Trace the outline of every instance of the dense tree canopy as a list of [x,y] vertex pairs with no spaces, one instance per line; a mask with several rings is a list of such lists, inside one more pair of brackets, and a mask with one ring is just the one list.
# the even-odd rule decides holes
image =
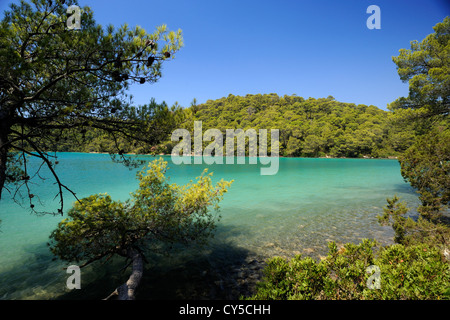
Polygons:
[[169,31],[165,25],[157,27],[155,32],[149,33],[139,26],[132,28],[125,24],[117,28],[111,25],[105,28],[97,24],[89,7],[81,8],[81,29],[71,29],[67,27],[67,7],[78,3],[74,0],[62,1],[30,0],[31,4],[22,0],[19,4],[12,4],[1,21],[0,36],[0,196],[5,188],[13,195],[12,181],[17,188],[24,187],[28,189],[28,181],[39,173],[28,171],[27,156],[39,158],[43,165],[49,168],[59,188],[60,212],[63,208],[63,189],[71,190],[59,177],[55,169],[56,159],[52,151],[57,151],[60,142],[69,139],[73,149],[82,142],[82,138],[88,130],[95,130],[109,137],[114,143],[108,151],[114,150],[122,161],[129,164],[131,160],[124,156],[118,140],[132,144],[141,141],[151,145],[166,137],[174,125],[175,111],[153,102],[144,106],[134,106],[131,97],[127,95],[127,90],[131,84],[155,83],[161,76],[161,67],[163,62],[172,58],[182,45],[181,31],[175,32]]
[[[411,146],[419,130],[415,123],[401,122],[393,112],[385,111],[374,106],[358,105],[336,101],[333,97],[305,99],[296,95],[280,97],[276,94],[263,94],[236,96],[230,94],[228,97],[197,104],[195,98],[192,104],[178,115],[179,127],[187,129],[193,136],[194,121],[202,121],[202,132],[213,128],[221,130],[224,135],[227,129],[264,129],[280,129],[280,156],[324,157],[392,157],[397,156]],[[72,144],[70,139],[58,145],[58,151],[101,152],[107,152],[115,142],[101,131],[93,129],[85,133],[85,144]],[[174,143],[170,142],[167,137],[165,142],[152,149],[125,143],[118,140],[123,150],[132,153],[170,153]],[[209,142],[204,141],[204,148]]]
[[420,210],[423,215],[431,218],[442,209],[450,205],[450,129],[437,128],[426,135],[418,138],[417,142],[404,153],[400,158],[402,175],[412,186],[418,190],[422,204]]
[[394,58],[401,80],[409,82],[409,96],[405,98],[400,98],[391,105],[400,120],[416,123],[421,129],[421,133],[417,138],[414,144],[399,157],[402,176],[418,191],[422,205],[418,208],[423,218],[434,220],[438,219],[450,203],[450,123],[449,119],[450,103],[450,17],[446,17],[442,22],[433,27],[435,32],[427,36],[421,42],[411,41],[411,50],[401,49],[399,56]]
[[[202,127],[204,131],[210,128],[216,128],[225,133],[226,129],[274,129],[280,129],[280,154],[284,156],[298,156],[315,157],[319,156],[342,157],[383,157],[394,156],[407,149],[414,142],[415,132],[412,126],[403,123],[402,128],[392,126],[391,122],[394,118],[392,113],[373,106],[358,105],[336,101],[333,97],[305,99],[295,95],[281,97],[274,93],[239,96],[232,95],[216,100],[208,100],[205,104],[194,105],[189,108],[185,109],[185,119],[182,126],[192,132],[194,125],[194,121],[202,121]],[[170,152],[170,142],[166,151]]]

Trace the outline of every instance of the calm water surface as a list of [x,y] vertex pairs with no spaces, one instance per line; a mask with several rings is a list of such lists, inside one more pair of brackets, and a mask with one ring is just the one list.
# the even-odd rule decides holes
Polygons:
[[[179,291],[186,290],[186,283],[196,281],[202,276],[222,271],[230,261],[242,262],[243,257],[256,257],[263,259],[276,255],[289,257],[298,254],[319,258],[327,253],[327,242],[358,242],[363,238],[375,238],[383,244],[391,243],[393,234],[389,227],[382,227],[377,224],[376,216],[381,213],[387,198],[397,194],[414,210],[418,203],[415,193],[402,179],[398,162],[394,160],[364,159],[327,159],[281,158],[278,174],[271,176],[260,176],[260,165],[214,165],[208,166],[210,172],[214,172],[213,180],[235,180],[221,204],[221,217],[216,234],[209,247],[199,250],[185,250],[170,257],[149,256],[148,276],[150,280],[164,279],[164,283],[143,286],[152,294],[141,294],[145,298],[161,298],[182,297]],[[65,288],[67,276],[63,268],[68,264],[57,260],[55,262],[46,245],[49,235],[63,217],[46,215],[37,217],[15,203],[6,195],[0,204],[0,299],[101,298],[108,295],[126,275],[116,273],[117,265],[123,266],[123,261],[104,265],[97,264],[82,270],[82,289],[77,295]],[[109,193],[113,198],[124,200],[137,188],[136,170],[130,170],[111,161],[109,155],[100,154],[60,153],[57,169],[63,183],[70,185],[80,198],[95,193]],[[50,178],[44,183],[36,179],[32,192],[38,194],[40,202],[34,201],[37,209],[53,209],[58,207],[58,201],[53,199],[57,190]],[[200,175],[206,165],[172,165],[169,157],[164,158],[170,163],[168,174],[173,182],[183,184]],[[68,193],[65,198],[66,210],[74,200]],[[167,286],[172,288],[170,293],[163,290]],[[155,158],[148,157],[149,162]]]

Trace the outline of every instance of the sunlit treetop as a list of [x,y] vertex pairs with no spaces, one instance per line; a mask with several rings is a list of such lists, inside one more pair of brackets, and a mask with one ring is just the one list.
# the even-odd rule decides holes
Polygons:
[[397,66],[397,70],[401,80],[409,83],[409,93],[408,97],[402,97],[393,102],[390,106],[390,109],[406,109],[419,110],[422,115],[426,117],[438,115],[448,116],[450,111],[450,17],[446,17],[441,23],[436,24],[433,28],[435,32],[427,36],[420,43],[416,40],[411,42],[411,49],[401,49],[398,56],[392,59]]

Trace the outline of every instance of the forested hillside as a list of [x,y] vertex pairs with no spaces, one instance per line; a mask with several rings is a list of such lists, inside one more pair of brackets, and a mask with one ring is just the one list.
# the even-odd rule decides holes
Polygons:
[[[404,121],[398,121],[393,112],[383,110],[377,107],[336,101],[332,96],[325,98],[305,98],[294,95],[281,97],[274,93],[240,96],[231,95],[215,100],[209,100],[203,104],[193,104],[188,108],[168,107],[162,103],[167,112],[176,113],[175,119],[179,123],[178,127],[188,129],[193,137],[194,121],[202,121],[203,132],[211,128],[219,129],[225,134],[225,129],[279,129],[280,149],[280,156],[305,157],[373,157],[380,158],[395,157],[408,148],[414,141],[418,129]],[[101,152],[110,152],[117,149],[117,144],[124,153],[170,153],[176,142],[171,142],[169,135],[165,143],[153,147],[138,143],[133,145],[93,128],[87,128],[82,134],[76,133],[62,137],[56,147],[58,151]],[[204,142],[205,146],[210,142]]]
[[[225,129],[280,129],[280,155],[284,156],[325,157],[388,157],[395,156],[409,147],[414,140],[415,130],[414,126],[397,123],[392,112],[382,110],[374,106],[358,105],[336,101],[332,96],[317,99],[313,98],[305,99],[295,95],[281,97],[273,94],[237,96],[232,95],[216,100],[209,100],[205,103],[198,105],[194,103],[185,110],[185,119],[181,127],[193,132],[193,121],[202,121],[202,129],[216,128],[225,133]],[[170,150],[171,144],[166,144]]]

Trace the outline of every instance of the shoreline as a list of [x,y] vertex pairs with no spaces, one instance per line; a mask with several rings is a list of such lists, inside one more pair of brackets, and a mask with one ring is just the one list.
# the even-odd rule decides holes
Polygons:
[[[303,159],[361,159],[368,160],[372,159],[381,160],[398,160],[398,156],[378,157],[371,157],[367,156],[359,157],[334,157],[330,156],[312,157],[296,157],[282,156],[278,156],[278,158],[282,158]],[[125,155],[148,156],[171,156],[171,154],[160,153],[158,154],[147,154],[127,153],[122,154]],[[111,154],[107,152],[79,152],[65,151],[57,153],[76,153],[97,154]],[[272,158],[269,156],[258,156],[255,158]],[[246,158],[253,158],[253,156],[243,156]],[[197,156],[192,153],[192,154],[188,156]],[[241,156],[234,155],[236,158]],[[205,155],[200,155],[203,157]],[[225,157],[227,156],[222,156]]]

